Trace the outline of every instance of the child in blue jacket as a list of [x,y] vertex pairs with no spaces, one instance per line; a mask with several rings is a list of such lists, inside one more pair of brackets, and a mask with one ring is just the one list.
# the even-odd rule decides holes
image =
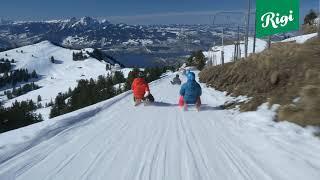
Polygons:
[[[187,105],[190,104],[195,104],[197,109],[198,110],[199,110],[201,105],[201,101],[200,97],[202,94],[202,90],[200,86],[196,81],[195,79],[195,75],[193,72],[189,72],[187,75],[187,82],[183,84],[180,90],[180,94],[183,99],[184,103],[183,103],[185,110],[187,109]],[[183,104],[178,103],[181,105]]]

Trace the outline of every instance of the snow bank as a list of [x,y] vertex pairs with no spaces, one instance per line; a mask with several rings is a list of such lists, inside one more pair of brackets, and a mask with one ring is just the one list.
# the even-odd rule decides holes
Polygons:
[[[40,143],[44,140],[48,139],[54,136],[62,131],[78,124],[83,124],[93,116],[102,110],[106,109],[125,97],[131,94],[131,90],[127,92],[122,94],[108,100],[96,104],[61,116],[54,118],[49,121],[44,121],[31,125],[21,128],[4,133],[0,134],[0,164],[7,159],[24,151],[29,147]],[[5,154],[3,152],[10,152]],[[12,152],[10,149],[14,149]]]
[[306,42],[308,40],[313,38],[317,36],[317,33],[312,33],[314,34],[310,34],[298,36],[286,39],[280,42],[288,42],[295,41],[297,43],[302,44]]

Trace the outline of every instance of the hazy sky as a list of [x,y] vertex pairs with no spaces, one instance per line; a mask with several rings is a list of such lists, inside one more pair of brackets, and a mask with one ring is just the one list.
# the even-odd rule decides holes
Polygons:
[[[75,17],[89,16],[108,19],[114,22],[123,22],[133,24],[159,24],[182,23],[196,24],[211,23],[212,15],[215,11],[228,10],[242,10],[246,9],[248,0],[1,0],[0,5],[0,18],[15,20],[38,20],[57,19]],[[305,14],[309,9],[313,8],[317,10],[319,5],[319,0],[301,0],[301,14]],[[253,7],[255,0],[253,0]]]

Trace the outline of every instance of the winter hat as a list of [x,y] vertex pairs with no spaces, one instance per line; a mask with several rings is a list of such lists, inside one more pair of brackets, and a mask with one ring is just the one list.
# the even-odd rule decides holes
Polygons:
[[189,72],[187,75],[187,79],[193,81],[195,80],[195,74],[193,72]]

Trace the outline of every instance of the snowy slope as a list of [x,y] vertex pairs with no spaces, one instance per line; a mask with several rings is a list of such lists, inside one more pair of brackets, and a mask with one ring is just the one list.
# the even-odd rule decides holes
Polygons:
[[184,112],[177,107],[178,92],[180,87],[168,85],[173,75],[151,84],[151,90],[157,101],[154,105],[134,107],[132,101],[132,94],[128,92],[107,101],[46,121],[0,135],[0,179],[13,180],[56,180],[71,179],[79,180],[83,179],[102,180],[156,180],[160,179],[173,180],[210,180],[214,179],[233,180],[269,180],[273,179],[282,180],[298,180],[302,179],[315,180],[320,179],[320,141],[311,135],[311,131],[289,123],[276,123],[271,120],[275,113],[263,106],[256,112],[240,113],[234,110],[221,110],[218,106],[231,99],[223,93],[207,88],[203,85],[203,107],[201,112],[190,111]]
[[280,42],[288,42],[295,41],[297,43],[302,44],[306,42],[308,40],[313,38],[317,36],[317,33],[312,33],[314,34],[310,34],[298,36],[286,39]]
[[[222,46],[218,46],[214,48],[213,48],[209,51],[203,52],[206,58],[212,61],[214,61],[213,64],[213,65],[217,65],[221,64],[221,50],[223,49]],[[224,46],[224,62],[227,63],[232,61],[233,60],[234,52],[234,45],[226,45],[228,46]],[[256,53],[263,51],[267,46],[267,42],[263,40],[260,39],[256,39]],[[253,38],[249,38],[248,52],[250,55],[253,51]],[[245,53],[245,49],[244,42],[242,42],[241,46],[240,44],[241,52],[241,57],[243,57],[245,56],[244,51]]]
[[[40,80],[35,83],[43,87],[39,89],[13,99],[6,102],[5,106],[9,106],[16,100],[20,101],[28,99],[33,99],[36,103],[38,95],[42,95],[42,104],[49,102],[57,96],[59,92],[66,92],[70,87],[72,88],[77,85],[77,80],[84,79],[88,79],[92,78],[96,80],[99,75],[105,75],[108,73],[105,68],[105,62],[101,62],[94,58],[90,58],[83,61],[72,61],[72,52],[80,52],[77,50],[72,50],[59,47],[54,45],[47,41],[45,41],[32,45],[19,48],[3,52],[0,52],[0,58],[10,59],[15,59],[16,63],[15,69],[22,68],[27,68],[29,72],[35,71],[42,76]],[[46,119],[48,118],[49,108],[46,108],[38,110],[44,117]],[[52,64],[49,59],[52,55],[55,59],[57,63]],[[128,74],[129,68],[124,70],[125,74]],[[85,49],[84,51],[90,51],[90,49]],[[4,93],[0,91],[0,95]],[[20,53],[22,49],[23,53]]]

